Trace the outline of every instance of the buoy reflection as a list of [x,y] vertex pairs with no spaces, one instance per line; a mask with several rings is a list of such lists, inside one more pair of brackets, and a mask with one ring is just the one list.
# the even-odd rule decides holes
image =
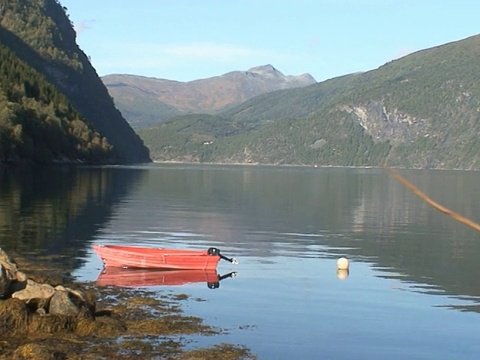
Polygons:
[[349,270],[347,269],[337,269],[337,276],[339,280],[345,280],[349,275]]

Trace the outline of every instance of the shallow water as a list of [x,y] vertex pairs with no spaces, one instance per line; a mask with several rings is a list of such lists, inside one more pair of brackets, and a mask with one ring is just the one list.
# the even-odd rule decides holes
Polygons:
[[[80,280],[95,281],[102,271],[102,264],[90,248],[91,243],[203,249],[212,246],[220,248],[225,255],[236,257],[240,263],[236,266],[222,260],[217,268],[220,275],[236,271],[237,276],[222,280],[217,288],[209,288],[205,281],[170,286],[154,285],[149,289],[189,294],[191,299],[184,304],[187,313],[203,317],[207,323],[227,329],[228,333],[216,337],[195,338],[192,347],[228,342],[245,345],[262,359],[341,359],[345,358],[364,359],[477,359],[480,352],[476,334],[480,321],[479,312],[480,289],[477,284],[480,273],[477,265],[480,254],[480,234],[430,208],[382,170],[368,169],[199,166],[150,164],[143,166],[50,170],[35,174],[5,174],[1,177],[0,220],[0,245],[6,248],[64,254],[69,257],[73,275]],[[403,175],[437,201],[477,221],[480,208],[480,172],[402,171]],[[350,261],[350,273],[342,281],[336,271],[336,260],[345,255]]]

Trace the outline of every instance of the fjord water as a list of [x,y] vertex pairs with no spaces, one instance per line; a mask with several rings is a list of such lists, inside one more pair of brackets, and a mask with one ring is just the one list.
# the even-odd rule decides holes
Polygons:
[[[153,286],[148,289],[161,293],[166,291],[191,295],[184,305],[186,313],[204,318],[205,322],[226,330],[221,336],[193,337],[190,348],[225,342],[245,345],[262,359],[477,359],[480,354],[478,331],[480,327],[480,234],[429,207],[381,169],[174,165],[149,164],[144,166],[85,168],[58,168],[30,170],[4,170],[0,174],[0,247],[21,252],[60,255],[77,280],[95,281],[101,272],[102,264],[91,249],[91,244],[124,244],[144,246],[204,249],[211,246],[219,247],[224,254],[239,259],[238,266],[222,261],[218,267],[219,276],[236,270],[238,276],[221,280],[219,288],[211,289],[203,282],[175,286]],[[476,221],[480,220],[480,173],[456,171],[420,171],[404,170],[400,173],[438,202]],[[336,274],[336,261],[343,255],[351,261],[349,275]]]

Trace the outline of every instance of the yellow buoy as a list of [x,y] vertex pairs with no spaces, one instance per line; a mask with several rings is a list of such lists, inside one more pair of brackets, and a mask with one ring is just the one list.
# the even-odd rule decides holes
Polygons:
[[349,262],[347,258],[343,257],[342,257],[337,260],[337,269],[342,270],[348,270],[349,268]]

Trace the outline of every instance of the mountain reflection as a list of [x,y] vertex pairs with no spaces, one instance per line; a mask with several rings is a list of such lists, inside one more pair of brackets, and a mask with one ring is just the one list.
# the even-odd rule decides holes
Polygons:
[[[368,256],[373,259],[374,264],[385,271],[399,274],[391,275],[404,281],[418,284],[415,291],[427,293],[440,293],[444,295],[466,295],[480,298],[480,289],[475,281],[480,275],[478,260],[480,253],[480,233],[431,208],[393,179],[389,177],[387,181],[379,182],[372,179],[364,184],[358,205],[351,209],[352,228],[354,236],[361,240],[361,246],[352,253],[356,255]],[[479,174],[474,172],[450,172],[404,171],[408,179],[434,199],[453,210],[478,221],[480,210]]]
[[[185,218],[188,217],[188,231],[204,234],[234,249],[239,254],[266,257],[283,255],[301,257],[346,255],[360,261],[367,261],[390,276],[406,282],[420,284],[414,291],[442,293],[446,295],[480,297],[480,289],[476,280],[480,275],[480,269],[477,265],[480,254],[480,234],[472,229],[431,208],[382,170],[368,169],[310,169],[254,168],[207,169],[189,168],[150,172],[143,188],[148,197],[156,197],[156,207],[165,211],[158,213],[158,227],[185,229]],[[439,203],[477,221],[480,213],[480,174],[476,172],[438,171],[405,171],[401,173]],[[132,211],[131,217],[141,216],[138,212]]]

